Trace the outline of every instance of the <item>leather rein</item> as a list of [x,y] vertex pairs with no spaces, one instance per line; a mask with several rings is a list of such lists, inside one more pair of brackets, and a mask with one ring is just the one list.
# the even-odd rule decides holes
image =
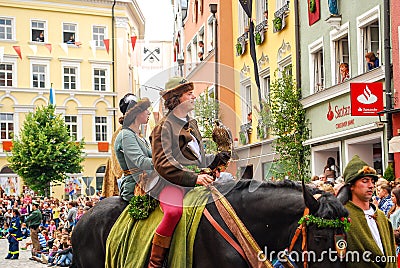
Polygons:
[[[209,186],[218,211],[223,220],[238,241],[238,243],[220,226],[212,216],[209,211],[205,207],[203,214],[210,223],[221,235],[242,257],[250,267],[255,267],[260,268],[264,267],[273,268],[273,264],[265,255],[261,250],[261,249],[246,227],[237,215],[227,199],[213,186]],[[289,246],[288,252],[292,251],[297,240],[302,233],[302,251],[307,254],[307,240],[306,223],[303,223],[298,226]],[[293,267],[286,256],[287,261],[284,267]],[[308,265],[307,260],[307,256],[305,256],[303,264],[304,268]],[[306,207],[304,211],[303,215],[308,215],[310,210]]]

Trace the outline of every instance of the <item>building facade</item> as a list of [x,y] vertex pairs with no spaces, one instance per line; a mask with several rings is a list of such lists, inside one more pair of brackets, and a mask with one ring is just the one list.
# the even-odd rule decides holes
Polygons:
[[[372,83],[380,89],[371,94],[374,99],[384,102],[385,73],[384,46],[384,31],[385,27],[383,17],[383,1],[365,1],[359,2],[339,1],[317,1],[310,7],[310,1],[301,2],[299,9],[299,17],[307,23],[300,24],[300,48],[301,52],[300,67],[301,73],[302,103],[307,112],[307,119],[309,120],[310,138],[304,144],[311,147],[311,175],[318,175],[322,173],[328,157],[333,157],[342,171],[350,159],[356,154],[382,174],[387,166],[388,156],[386,133],[386,126],[377,115],[369,116],[356,116],[355,105],[354,97],[358,100],[357,96],[351,97],[351,92],[356,92],[356,83]],[[369,67],[364,56],[372,51],[378,60],[373,66]],[[368,96],[370,84],[363,84],[364,90]]]
[[[79,174],[70,174],[70,181],[66,183],[65,191],[90,195],[101,188],[106,161],[110,154],[109,142],[115,129],[119,111],[116,107],[120,97],[129,92],[136,92],[137,79],[135,64],[132,51],[132,44],[135,38],[143,38],[144,28],[144,17],[135,1],[117,1],[113,9],[113,1],[104,0],[98,1],[29,1],[14,1],[0,1],[0,114],[1,128],[0,177],[1,181],[13,179],[19,187],[23,184],[22,180],[8,168],[6,157],[10,145],[11,135],[19,135],[23,123],[28,112],[33,112],[36,107],[48,105],[50,86],[55,92],[56,113],[63,115],[72,137],[77,140],[84,139],[86,144],[84,150],[86,158],[83,164],[83,172]],[[61,197],[64,193],[64,187],[60,188],[54,187],[52,194]]]
[[[235,88],[235,108],[237,112],[235,137],[237,138],[237,151],[239,155],[238,168],[238,176],[243,178],[270,179],[272,175],[270,171],[273,163],[277,156],[274,151],[272,143],[274,138],[269,134],[267,129],[260,123],[260,102],[267,102],[269,98],[270,87],[271,83],[284,72],[296,76],[296,45],[295,26],[297,1],[289,1],[283,0],[275,1],[253,0],[252,19],[255,25],[255,46],[258,70],[256,74],[250,53],[249,30],[249,19],[238,1],[233,1],[232,16],[233,20],[234,64],[236,72],[234,76]],[[255,80],[255,75],[259,76],[260,82],[260,92],[258,92]]]

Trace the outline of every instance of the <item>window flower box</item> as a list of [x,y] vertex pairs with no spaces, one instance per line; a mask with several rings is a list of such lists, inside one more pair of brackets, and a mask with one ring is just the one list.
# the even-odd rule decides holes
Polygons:
[[109,143],[107,142],[98,142],[98,151],[101,152],[108,152],[109,150]]
[[12,148],[12,141],[2,141],[3,148],[3,152],[4,151],[10,152]]

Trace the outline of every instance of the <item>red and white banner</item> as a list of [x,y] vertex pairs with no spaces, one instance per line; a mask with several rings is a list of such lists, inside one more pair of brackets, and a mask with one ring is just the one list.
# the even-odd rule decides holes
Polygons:
[[350,83],[351,101],[351,116],[377,116],[377,113],[384,109],[383,102],[383,83],[379,82],[373,83]]

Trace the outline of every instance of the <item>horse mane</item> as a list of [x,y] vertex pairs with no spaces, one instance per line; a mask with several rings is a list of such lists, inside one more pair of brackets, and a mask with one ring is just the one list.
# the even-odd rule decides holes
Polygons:
[[[216,183],[215,185],[221,193],[227,193],[231,191],[253,191],[270,188],[283,189],[293,189],[297,191],[302,192],[302,186],[300,182],[293,181],[289,180],[273,181],[242,180],[241,180],[223,183]],[[348,212],[335,196],[330,193],[325,192],[317,188],[313,188],[306,185],[306,189],[313,194],[320,194],[320,197],[318,198],[319,206],[318,211],[314,215],[322,218],[329,219],[336,219],[348,216]]]

